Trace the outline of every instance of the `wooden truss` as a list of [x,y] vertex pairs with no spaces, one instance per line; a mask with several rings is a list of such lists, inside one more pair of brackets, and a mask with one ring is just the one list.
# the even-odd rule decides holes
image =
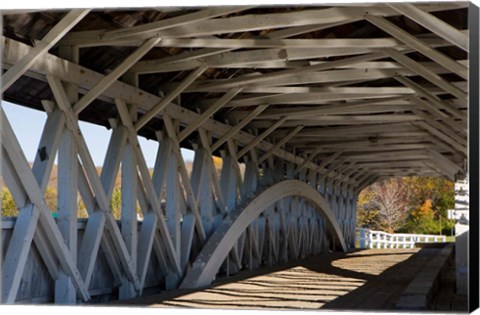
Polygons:
[[[435,12],[463,12],[468,6],[465,2],[343,6],[273,11],[261,7],[243,6],[190,9],[124,28],[86,27],[82,22],[96,17],[97,11],[73,10],[62,16],[41,40],[32,37],[33,47],[7,34],[0,37],[2,48],[2,92],[7,99],[21,100],[22,85],[29,81],[46,87],[45,97],[23,105],[42,104],[48,115],[35,160],[30,167],[6,116],[1,110],[2,176],[20,209],[2,267],[2,302],[15,303],[31,246],[35,245],[55,285],[55,302],[64,303],[90,300],[92,293],[90,289],[100,251],[105,258],[122,300],[143,294],[149,267],[156,260],[162,271],[159,276],[167,289],[208,285],[217,275],[229,275],[245,268],[252,269],[334,249],[347,250],[354,246],[356,197],[363,188],[377,180],[406,175],[439,176],[452,179],[465,174],[467,151],[468,29],[460,29],[436,16]],[[113,129],[102,171],[99,175],[78,125],[80,118],[94,121],[102,106],[110,109],[97,121],[107,121]],[[84,56],[107,46],[122,53],[118,63],[102,72],[88,67]],[[59,164],[59,216],[55,222],[43,197],[56,156]],[[159,145],[153,174],[148,168],[138,142],[138,135],[154,135]],[[122,208],[119,225],[110,207],[115,182],[121,173]],[[81,196],[89,214],[83,238],[77,235],[77,195]],[[195,149],[193,171],[188,171],[180,150],[183,145]],[[351,23],[360,23],[362,29],[341,37]],[[222,170],[218,175],[211,156],[222,156]],[[16,12],[4,12],[6,23],[14,21]],[[141,225],[137,219],[137,202],[140,206]]]

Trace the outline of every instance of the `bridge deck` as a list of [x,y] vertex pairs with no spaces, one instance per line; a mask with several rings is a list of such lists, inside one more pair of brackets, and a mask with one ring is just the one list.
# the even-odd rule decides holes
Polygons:
[[215,282],[212,286],[199,291],[187,290],[168,292],[159,295],[134,299],[123,303],[131,305],[142,305],[158,307],[219,308],[246,309],[360,309],[364,310],[385,309],[394,309],[398,299],[421,267],[438,253],[439,248],[416,248],[414,249],[374,249],[358,251],[350,253],[336,253],[310,258],[304,261],[253,272],[245,272],[224,280]]

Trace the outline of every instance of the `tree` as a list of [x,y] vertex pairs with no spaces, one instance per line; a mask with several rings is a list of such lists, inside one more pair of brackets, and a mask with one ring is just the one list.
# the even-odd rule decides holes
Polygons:
[[111,204],[111,208],[114,218],[118,220],[121,218],[121,207],[122,203],[121,194],[121,189],[119,188],[115,188],[113,191],[112,195]]
[[19,212],[12,195],[8,189],[4,187],[2,187],[1,192],[1,199],[2,203],[1,206],[1,216],[10,217],[17,217]]
[[439,232],[440,228],[434,217],[435,213],[432,207],[432,199],[428,199],[419,207],[411,211],[409,217],[408,221],[405,225],[404,230],[411,233],[422,234],[431,234]]
[[[409,192],[410,215],[407,223],[403,230],[412,233],[426,233],[430,234],[437,233],[447,234],[451,233],[451,229],[454,222],[447,219],[447,210],[453,208],[455,203],[454,182],[440,178],[420,177],[409,177],[404,179],[409,188]],[[430,209],[428,212],[426,209]]]
[[372,184],[371,188],[375,196],[372,203],[378,207],[380,224],[386,232],[393,233],[399,229],[404,223],[407,217],[408,211],[408,192],[401,178],[395,178]]
[[357,202],[357,227],[363,228],[367,228],[376,230],[381,228],[380,224],[379,215],[379,211],[374,205],[373,201],[376,195],[369,186],[360,192]]

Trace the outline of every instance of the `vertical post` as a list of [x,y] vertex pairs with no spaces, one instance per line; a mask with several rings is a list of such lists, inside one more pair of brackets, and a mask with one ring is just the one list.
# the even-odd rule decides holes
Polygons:
[[178,167],[178,163],[174,152],[172,150],[169,155],[169,159],[166,180],[166,221],[169,232],[176,251],[177,258],[180,260],[181,232],[180,217],[181,219],[181,212],[179,208],[179,196]]
[[[137,183],[138,173],[136,167],[136,161],[134,148],[130,142],[127,142],[124,149],[121,173],[121,233],[131,258],[134,270],[137,270],[137,241],[138,237],[137,214]],[[124,299],[133,297],[137,294],[135,288],[132,282],[125,279],[119,289],[119,299]],[[131,105],[131,113],[132,121],[135,122],[136,118],[136,107]]]
[[366,230],[362,228],[361,230],[360,228],[359,239],[359,246],[361,249],[365,249],[366,247],[366,241],[367,239]]
[[[77,197],[78,169],[76,147],[71,131],[64,129],[61,139],[58,156],[58,212],[57,221],[60,231],[74,261],[76,261],[77,249]],[[64,271],[60,271],[55,287],[55,302],[65,304],[76,304],[76,291],[71,280]]]
[[220,178],[220,182],[223,194],[227,207],[227,211],[229,212],[235,207],[237,200],[236,174],[232,163],[236,163],[231,156],[225,152],[223,152],[222,160],[223,159],[221,174]]
[[[58,155],[58,209],[57,222],[59,229],[72,257],[75,263],[77,260],[77,219],[78,175],[77,148],[72,132],[65,128],[62,134],[59,146]],[[55,283],[55,302],[63,304],[76,304],[76,292],[71,278],[61,269]],[[79,62],[78,47],[64,47],[60,49],[60,55],[66,59],[76,63]],[[72,84],[68,84],[65,86],[69,102],[74,105],[78,100],[78,87]]]
[[191,178],[192,188],[195,195],[198,201],[200,213],[207,237],[212,233],[215,214],[213,192],[211,184],[212,182],[212,172],[210,169],[210,164],[207,160],[211,158],[203,147],[199,147],[195,152],[193,167]]

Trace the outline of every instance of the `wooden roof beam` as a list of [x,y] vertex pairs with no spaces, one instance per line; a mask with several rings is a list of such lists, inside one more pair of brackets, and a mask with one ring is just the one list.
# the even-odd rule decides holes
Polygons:
[[405,43],[412,48],[418,51],[432,60],[466,80],[468,80],[468,68],[451,59],[420,40],[384,18],[379,16],[370,15],[366,15],[365,19],[382,30],[392,35],[392,36]]
[[[355,55],[375,52],[375,49],[367,48],[347,48],[337,47],[307,48],[283,47],[282,48],[256,49],[245,51],[232,52],[233,48],[204,48],[196,50],[192,52],[185,52],[178,55],[166,57],[160,59],[138,62],[132,69],[132,71],[140,74],[145,73],[150,73],[185,70],[195,68],[204,63],[214,68],[249,66],[264,62],[276,62],[295,61],[326,57]],[[432,47],[440,47],[447,46],[451,43],[429,35],[419,35],[419,38]],[[400,44],[396,47],[406,53],[414,51],[409,46]],[[280,39],[283,37],[276,37],[273,32],[265,36],[272,39]],[[321,64],[321,62],[313,62],[309,65],[316,65]],[[138,43],[131,43],[128,45],[135,45]]]
[[160,38],[152,38],[147,40],[130,55],[118,66],[110,73],[95,84],[95,86],[86,93],[73,107],[73,112],[77,115],[99,96],[119,78],[128,71],[128,69],[147,53],[160,41]]
[[268,105],[266,104],[261,104],[251,111],[251,113],[241,121],[236,124],[226,133],[219,138],[211,147],[211,151],[215,151],[217,149],[235,134],[238,132],[251,121],[268,107]]
[[16,63],[5,73],[1,76],[1,93],[3,93],[18,79],[33,65],[38,58],[46,53],[52,47],[82,19],[90,12],[90,9],[73,9],[65,15],[62,20],[55,25],[41,40],[36,43],[35,47],[28,52],[29,53]]
[[196,48],[224,48],[241,49],[264,48],[350,48],[363,48],[368,49],[403,46],[401,42],[393,38],[333,38],[311,39],[234,39],[212,38],[190,38],[186,39],[176,38],[168,38],[163,40],[156,46],[161,47]]
[[405,3],[387,3],[388,6],[428,29],[432,32],[448,41],[467,52],[468,52],[468,42],[469,44],[468,36],[444,21],[427,12],[423,11],[413,4]]
[[[310,119],[290,120],[286,121],[283,125],[283,127],[292,127],[301,124],[305,126],[319,126],[326,125],[324,126],[341,125],[360,125],[372,123],[386,123],[409,122],[417,121],[423,119],[416,115],[406,114],[387,114],[383,115],[362,115],[364,116],[356,115],[329,115],[314,117]],[[249,126],[257,128],[266,128],[272,124],[272,120],[256,120],[249,124]]]
[[286,115],[277,121],[248,144],[240,150],[237,154],[237,158],[239,159],[244,155],[251,150],[269,135],[278,128],[287,120],[287,119]]
[[260,164],[265,161],[271,156],[273,155],[275,151],[279,149],[285,144],[298,134],[298,132],[304,127],[300,125],[295,128],[289,132],[289,134],[282,139],[277,143],[272,146],[265,154],[258,159],[258,164]]
[[459,136],[452,136],[451,133],[446,133],[442,131],[445,129],[437,129],[439,126],[431,121],[419,121],[411,123],[421,129],[425,130],[435,137],[436,137],[450,146],[465,157],[467,156],[467,149],[465,140],[458,142],[455,139]]
[[467,93],[463,91],[449,82],[445,80],[427,68],[422,66],[417,62],[412,59],[393,49],[387,49],[389,48],[383,50],[391,57],[408,69],[415,72],[434,84],[463,101],[467,103]]
[[[321,64],[317,66],[309,66],[272,72],[267,74],[247,76],[232,79],[210,80],[200,81],[185,92],[219,92],[226,91],[234,87],[271,86],[269,87],[320,83],[325,83],[359,81],[368,81],[386,78],[390,78],[396,75],[407,76],[415,76],[420,74],[411,69],[400,69],[396,70],[390,69],[335,69],[339,63],[336,61],[326,64]],[[364,59],[378,59],[376,54],[371,54],[358,57]],[[438,72],[432,72],[436,75],[446,73],[446,71],[438,68]],[[344,58],[342,63],[348,63],[345,59],[350,59],[351,62],[356,63],[353,58]],[[172,82],[171,87],[177,84]],[[459,89],[458,87],[454,86],[454,88]],[[321,65],[323,69],[319,69]]]
[[175,89],[170,92],[138,120],[135,124],[135,130],[139,130],[153,118],[166,108],[167,104],[168,105],[179,95],[191,84],[209,68],[205,65],[200,67],[196,70],[190,73]]
[[196,120],[194,123],[190,124],[183,130],[179,133],[178,138],[179,143],[182,141],[195,130],[197,129],[215,113],[219,110],[233,98],[243,89],[239,88],[241,89],[233,89],[226,93],[220,98],[212,105],[207,108]]
[[[437,107],[438,109],[442,109],[448,112],[454,116],[464,121],[467,119],[466,113],[463,113],[452,104],[445,101],[443,101],[423,87],[410,79],[404,76],[399,75],[395,75],[394,78],[401,83],[415,91],[418,94],[423,97],[424,97]],[[462,103],[467,104],[464,100],[461,100]]]
[[399,96],[399,94],[387,94],[377,93],[369,91],[373,93],[348,93],[326,92],[298,93],[290,93],[284,94],[280,93],[263,95],[259,94],[248,95],[241,98],[234,99],[228,103],[225,107],[229,108],[233,107],[254,106],[258,105],[260,103],[267,103],[271,105],[280,104],[282,105],[287,104],[315,104],[331,101],[352,100],[379,99]]
[[163,30],[182,26],[207,20],[252,8],[254,6],[226,6],[222,7],[214,7],[196,11],[192,13],[188,13],[178,16],[136,26],[115,30],[105,32],[100,38],[107,40],[123,38],[127,38],[144,39],[159,36],[158,32]]

